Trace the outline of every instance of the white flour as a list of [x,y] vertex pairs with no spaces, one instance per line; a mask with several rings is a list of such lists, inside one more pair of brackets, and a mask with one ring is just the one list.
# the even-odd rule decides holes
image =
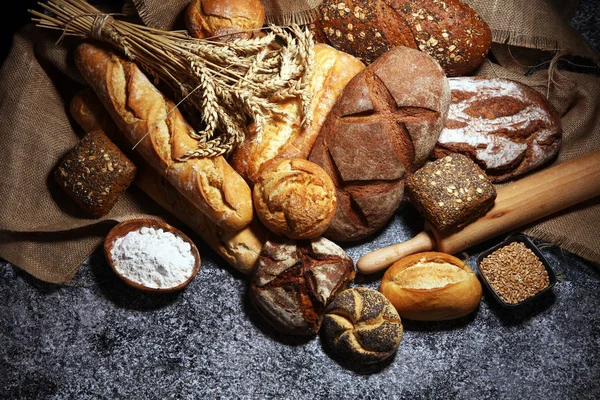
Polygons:
[[144,227],[139,230],[130,232],[126,235],[115,240],[111,253],[116,269],[126,278],[139,284],[152,288],[168,288],[176,286],[182,283],[190,277],[194,268],[195,260],[190,244],[186,242],[180,237],[168,232],[158,229]]

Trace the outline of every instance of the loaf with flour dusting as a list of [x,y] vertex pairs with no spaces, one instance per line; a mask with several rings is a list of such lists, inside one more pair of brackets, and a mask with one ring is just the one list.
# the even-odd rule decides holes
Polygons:
[[445,124],[432,155],[438,159],[452,153],[461,153],[469,157],[483,169],[491,181],[497,183],[514,179],[547,163],[555,157],[559,151],[562,140],[562,132],[560,116],[550,103],[536,90],[524,84],[506,79],[477,77],[457,77],[448,79],[451,91],[452,100]]
[[120,130],[126,137],[131,146],[161,175],[166,179],[215,224],[226,229],[234,230],[241,229],[248,225],[253,219],[253,206],[250,188],[243,178],[234,170],[222,156],[198,158],[182,159],[186,152],[197,147],[197,141],[190,136],[193,129],[172,101],[157,89],[135,63],[124,59],[106,48],[90,43],[84,42],[75,49],[75,62],[79,70],[113,118]]

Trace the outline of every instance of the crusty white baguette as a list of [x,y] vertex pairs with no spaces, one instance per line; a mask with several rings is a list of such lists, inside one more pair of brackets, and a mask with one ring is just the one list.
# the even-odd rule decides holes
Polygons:
[[158,173],[163,176],[192,203],[205,213],[207,217],[217,225],[225,229],[235,230],[242,229],[253,220],[253,208],[250,188],[243,178],[234,170],[222,156],[215,157],[195,158],[179,161],[187,151],[196,147],[197,143],[189,134],[193,129],[172,102],[154,86],[134,62],[127,61],[115,53],[95,44],[84,42],[76,48],[74,57],[78,69],[95,92],[129,142]]
[[302,104],[300,98],[287,99],[278,103],[276,109],[287,117],[285,119],[275,114],[266,118],[261,135],[256,130],[255,124],[250,126],[246,140],[233,151],[229,159],[232,167],[239,172],[252,186],[258,177],[260,169],[266,162],[273,159],[290,158],[308,158],[310,151],[329,112],[347,83],[365,67],[359,59],[325,44],[317,43],[314,48],[315,52],[313,73],[309,82],[309,90],[312,94],[310,106],[313,113],[312,122],[307,126],[302,126]]
[[91,88],[86,88],[75,95],[70,102],[70,114],[85,132],[101,130],[130,157],[137,167],[137,172],[134,184],[162,207],[194,231],[219,255],[230,265],[243,274],[250,275],[254,268],[266,238],[267,231],[257,220],[253,220],[250,224],[239,230],[226,230],[218,226],[176,189],[138,154],[132,150],[110,115]]

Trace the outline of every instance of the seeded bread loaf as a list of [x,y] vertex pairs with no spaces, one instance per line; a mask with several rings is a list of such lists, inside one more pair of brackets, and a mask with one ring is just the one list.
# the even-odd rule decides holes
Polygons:
[[536,90],[524,84],[506,79],[477,77],[456,77],[449,79],[452,100],[446,121],[433,153],[433,158],[441,158],[451,153],[461,153],[469,157],[483,169],[492,182],[502,182],[514,179],[546,164],[558,154],[562,140],[562,130],[560,117],[552,105]]
[[307,158],[326,118],[331,108],[347,83],[364,68],[364,64],[354,57],[323,44],[316,44],[314,48],[315,55],[313,72],[307,89],[311,96],[310,107],[313,114],[312,122],[306,127],[302,127],[302,108],[301,99],[297,98],[289,99],[278,103],[277,109],[287,117],[282,118],[275,115],[267,117],[263,125],[263,131],[259,136],[254,125],[251,125],[245,141],[234,149],[229,159],[232,167],[239,172],[252,186],[258,175],[261,167],[268,160],[283,158]]
[[134,62],[128,61],[106,48],[89,42],[84,42],[75,49],[75,62],[82,75],[94,91],[132,147],[161,175],[166,179],[215,224],[229,230],[242,229],[253,220],[253,208],[250,188],[243,178],[228,164],[224,157],[210,157],[182,159],[186,152],[197,147],[197,142],[189,134],[194,131],[174,103],[156,88]]
[[405,257],[397,261],[387,269],[381,281],[379,290],[396,308],[401,318],[410,320],[431,321],[449,320],[463,317],[471,313],[479,306],[482,295],[482,288],[477,276],[468,265],[461,260],[451,255],[440,252],[422,252]]
[[395,47],[355,76],[346,86],[328,116],[312,149],[309,160],[319,164],[329,175],[336,185],[337,207],[335,215],[329,227],[323,235],[334,241],[355,241],[365,238],[381,229],[395,213],[403,198],[405,177],[425,163],[438,139],[450,101],[450,93],[446,78],[438,63],[425,53],[405,47]]
[[62,157],[54,171],[54,177],[59,185],[77,204],[94,217],[101,217],[105,215],[111,210],[125,190],[130,186],[137,172],[137,168],[133,163],[102,131],[96,130],[86,134],[74,148]]
[[474,10],[459,0],[324,0],[319,7],[321,18],[315,29],[323,30],[323,35],[332,46],[356,56],[368,65],[393,46],[405,46],[421,50],[435,58],[440,64],[448,76],[458,76],[470,74],[483,62],[491,46],[491,31],[489,27]]
[[326,305],[341,291],[347,288],[355,276],[354,261],[336,244],[322,237],[316,239],[296,241],[281,237],[273,236],[264,246],[251,281],[250,296],[253,304],[266,321],[277,330],[286,334],[313,335],[319,331]]
[[406,195],[408,199],[428,222],[440,232],[447,232],[457,230],[484,215],[493,205],[497,195],[495,187],[480,167],[467,157],[458,153],[453,153],[443,158],[428,163],[407,178],[406,185]]
[[396,352],[402,340],[403,328],[400,316],[390,301],[379,292],[369,288],[357,287],[344,290],[336,297],[327,308],[323,321],[322,335],[325,345],[334,353],[335,357],[347,364],[372,364],[380,362],[389,358]]

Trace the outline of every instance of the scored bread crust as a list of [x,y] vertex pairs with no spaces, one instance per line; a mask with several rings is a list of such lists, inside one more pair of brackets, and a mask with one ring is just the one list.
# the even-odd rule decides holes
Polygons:
[[199,235],[206,243],[230,265],[238,271],[245,275],[250,275],[253,271],[266,238],[267,231],[261,223],[256,218],[247,226],[239,230],[229,230],[221,228],[214,223],[199,209],[177,190],[162,176],[155,170],[138,154],[132,150],[110,115],[91,88],[85,88],[74,96],[71,101],[69,110],[71,115],[84,131],[89,132],[101,130],[131,158],[137,168],[137,172],[134,184],[158,204],[173,215]]
[[77,47],[75,53],[75,61],[78,68],[113,118],[119,128],[125,135],[132,146],[136,145],[136,151],[157,171],[219,227],[233,230],[242,229],[253,220],[253,208],[250,188],[243,178],[234,170],[222,156],[212,157],[196,157],[180,161],[187,151],[197,148],[197,142],[189,135],[193,129],[172,101],[165,97],[148,79],[135,63],[126,60],[106,49],[91,43],[84,42]]
[[[432,321],[448,320],[463,317],[474,311],[479,305],[482,294],[482,287],[477,276],[468,265],[461,260],[451,255],[440,252],[422,252],[405,257],[397,261],[388,268],[382,278],[379,290],[395,307],[401,317],[411,320]],[[420,262],[438,264],[443,268],[423,267],[422,273],[416,273],[406,279],[410,269]],[[458,271],[452,267],[457,267]]]
[[230,40],[240,38],[244,38],[249,39],[252,35],[252,30],[263,26],[265,18],[265,12],[264,7],[259,0],[192,0],[186,9],[184,18],[187,29],[191,36],[198,38],[204,38],[215,37],[216,40]]
[[263,130],[259,135],[254,124],[250,126],[245,141],[235,148],[229,158],[231,164],[252,186],[255,181],[263,164],[270,160],[281,158],[307,158],[327,116],[346,84],[358,73],[364,69],[364,64],[354,57],[325,44],[317,43],[314,48],[314,70],[307,89],[311,95],[310,107],[314,116],[309,126],[302,128],[302,101],[298,97],[279,102],[275,107],[280,112],[287,116],[286,120],[274,114],[266,118],[263,124]]

